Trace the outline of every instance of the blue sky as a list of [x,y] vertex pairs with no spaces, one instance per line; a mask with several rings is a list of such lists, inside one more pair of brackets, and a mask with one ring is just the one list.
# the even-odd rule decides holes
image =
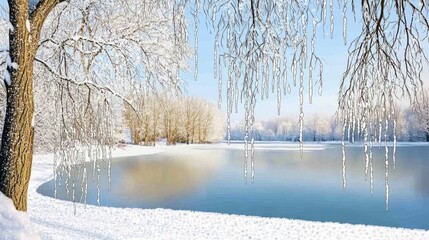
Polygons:
[[[344,46],[342,34],[342,15],[336,15],[334,33],[334,38],[324,37],[320,28],[316,44],[316,49],[318,56],[322,59],[324,66],[324,72],[323,76],[324,82],[322,97],[317,94],[317,85],[314,89],[313,103],[309,105],[307,83],[305,83],[304,96],[304,113],[308,115],[316,113],[328,116],[334,115],[337,107],[337,93],[339,88],[341,77],[346,65],[347,59],[347,46]],[[194,67],[193,61],[190,62],[191,71],[183,74],[182,77],[186,83],[186,88],[189,95],[202,97],[211,101],[216,104],[218,100],[218,83],[213,76],[213,55],[214,35],[209,30],[205,23],[206,19],[204,14],[199,14],[199,50],[198,81],[194,81],[193,71]],[[281,116],[289,116],[293,118],[298,118],[299,108],[298,87],[291,86],[292,92],[286,96],[282,96]],[[274,93],[273,96],[262,101],[258,98],[256,108],[256,120],[266,120],[272,118],[277,117],[277,101]],[[349,42],[354,39],[360,29],[360,25],[353,22],[353,17],[349,17],[348,40]],[[232,117],[233,122],[237,122],[244,118],[244,110],[242,107],[237,114],[234,113]],[[224,86],[222,108],[222,112],[226,114],[226,91]],[[190,21],[190,33],[189,37],[192,41],[191,45],[193,46],[193,21]],[[329,23],[324,29],[329,33]]]
[[[308,116],[315,113],[325,116],[333,116],[337,109],[337,95],[339,88],[342,75],[346,67],[349,45],[358,35],[361,31],[361,27],[360,16],[356,16],[357,21],[355,21],[350,9],[349,9],[347,20],[347,46],[344,45],[343,34],[343,18],[342,9],[334,8],[334,29],[333,40],[329,35],[329,22],[325,25],[326,37],[323,32],[319,27],[316,44],[316,50],[317,54],[322,60],[324,67],[323,82],[324,80],[322,97],[317,94],[317,87],[314,88],[313,103],[309,105],[308,94],[308,80],[304,79],[305,83],[304,94],[304,114]],[[206,19],[204,14],[199,14],[199,50],[198,81],[194,81],[194,62],[190,61],[191,72],[181,74],[186,83],[186,88],[189,95],[202,97],[212,102],[217,104],[218,98],[218,83],[213,76],[213,54],[214,36],[206,26]],[[298,119],[299,111],[299,106],[298,87],[291,86],[292,92],[286,96],[282,96],[281,112],[281,116]],[[255,112],[256,120],[266,120],[277,117],[277,101],[274,93],[270,98],[262,101],[258,98]],[[237,122],[244,119],[244,108],[242,107],[237,114],[233,113],[232,121]],[[226,88],[224,85],[222,99],[222,112],[226,114]],[[189,18],[189,27],[191,44],[193,47],[193,19]],[[423,79],[426,83],[429,78],[428,70],[423,72]],[[361,14],[358,10],[356,13]]]
[[[307,116],[316,113],[329,116],[334,114],[337,108],[337,94],[342,74],[345,69],[347,58],[347,52],[348,46],[344,45],[342,34],[343,24],[342,9],[334,8],[335,20],[334,38],[324,37],[321,29],[318,29],[318,35],[316,45],[316,52],[321,59],[324,65],[324,83],[322,96],[318,96],[316,87],[312,105],[308,103],[308,91],[306,83],[304,91],[305,95],[304,106],[304,111]],[[199,50],[198,81],[194,81],[194,59],[189,61],[191,71],[180,74],[185,82],[186,89],[189,95],[202,97],[216,104],[218,100],[218,83],[213,76],[213,54],[214,36],[207,27],[205,15],[202,12],[199,16]],[[289,116],[297,119],[299,110],[298,87],[292,87],[292,93],[286,96],[282,96],[281,116]],[[277,104],[275,96],[273,96],[262,101],[258,98],[256,108],[256,120],[266,120],[277,116]],[[356,23],[349,9],[347,30],[348,34],[348,44],[352,41],[360,31],[360,22]],[[232,119],[233,123],[239,121],[244,117],[244,109],[240,108],[238,114],[233,114]],[[193,18],[188,18],[190,34],[189,32],[190,45],[193,46]],[[226,114],[226,91],[224,86],[223,93],[222,112]],[[0,0],[0,6],[4,6],[7,4],[5,0]],[[423,75],[425,80],[428,78],[428,70]],[[329,33],[329,23],[324,29]],[[361,19],[358,15],[356,19]]]

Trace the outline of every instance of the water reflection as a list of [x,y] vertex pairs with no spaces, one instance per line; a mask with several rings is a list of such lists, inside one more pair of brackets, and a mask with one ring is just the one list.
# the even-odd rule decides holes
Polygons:
[[[370,195],[369,180],[365,181],[365,159],[362,148],[350,147],[347,152],[347,189],[343,192],[342,181],[341,147],[337,145],[325,145],[306,152],[302,159],[299,152],[290,147],[285,149],[275,145],[272,152],[268,145],[257,151],[255,157],[256,175],[254,184],[247,183],[243,178],[243,151],[239,148],[228,148],[200,147],[184,151],[179,148],[173,148],[162,154],[114,160],[112,168],[112,190],[108,192],[106,173],[101,179],[101,205],[119,207],[164,208],[274,217],[283,217],[308,220],[340,222],[429,229],[429,183],[429,166],[428,162],[429,146],[398,147],[396,169],[390,168],[390,212],[385,212],[384,149],[374,149],[374,194]],[[53,181],[41,185],[38,191],[44,195],[53,196]],[[90,181],[88,200],[88,204],[96,204],[96,184]],[[58,199],[70,200],[64,188],[59,187]],[[81,194],[77,191],[77,200]]]
[[121,179],[118,179],[118,185],[121,186],[116,193],[120,194],[124,194],[133,199],[145,199],[151,201],[162,201],[182,195],[185,195],[197,190],[200,186],[204,185],[206,181],[212,177],[214,169],[195,166],[177,161],[148,161],[128,163],[133,166],[127,166],[128,169]]

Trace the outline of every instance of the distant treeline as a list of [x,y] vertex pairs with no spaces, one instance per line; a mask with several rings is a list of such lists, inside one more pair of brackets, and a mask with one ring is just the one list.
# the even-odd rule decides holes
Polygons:
[[[299,141],[299,123],[297,119],[277,117],[279,118],[272,119],[265,121],[256,121],[254,128],[254,140],[259,141]],[[337,118],[322,116],[316,114],[304,118],[303,141],[338,141],[342,140],[342,125],[338,124]],[[396,117],[396,136],[398,141],[429,141],[429,131],[427,127],[427,122],[421,114],[412,112],[408,109],[399,113]],[[244,123],[239,123],[231,127],[231,140],[243,140],[245,136]],[[393,141],[393,120],[388,125],[389,130],[387,137],[387,141]],[[362,140],[362,136],[359,136],[355,127],[354,135],[356,140]],[[377,133],[370,135],[367,137],[378,138]],[[350,139],[353,134],[353,130],[351,127],[350,132]],[[346,140],[348,133],[348,127],[346,127]],[[384,134],[382,134],[382,138],[384,141]]]
[[173,145],[179,142],[188,144],[195,143],[204,143],[215,142],[221,140],[223,135],[223,121],[219,110],[215,105],[201,98],[181,96],[183,97],[166,94],[159,94],[155,95],[143,96],[137,97],[134,94],[133,107],[126,106],[124,112],[125,124],[131,135],[131,143],[145,145],[154,145],[159,139],[165,139],[168,145]]

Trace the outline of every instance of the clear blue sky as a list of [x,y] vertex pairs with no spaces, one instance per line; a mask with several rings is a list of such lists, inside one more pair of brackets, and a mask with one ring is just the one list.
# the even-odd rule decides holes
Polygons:
[[[348,53],[347,52],[350,42],[356,38],[361,30],[360,16],[356,16],[356,23],[350,9],[347,20],[347,46],[344,45],[343,36],[343,18],[342,9],[334,9],[335,18],[334,25],[334,36],[332,40],[328,34],[325,38],[323,32],[319,28],[316,44],[316,50],[317,54],[322,60],[324,67],[323,82],[324,80],[322,97],[317,94],[317,85],[314,89],[313,103],[309,105],[308,94],[308,80],[304,78],[304,114],[308,116],[317,113],[320,115],[330,116],[334,115],[337,109],[337,95],[339,88],[342,75],[346,67]],[[190,63],[191,71],[187,73],[182,74],[182,78],[185,80],[188,93],[193,96],[199,96],[209,100],[217,104],[218,98],[218,83],[213,76],[213,54],[214,36],[206,26],[206,19],[204,14],[199,14],[199,50],[198,81],[194,81],[194,66],[193,59]],[[277,104],[276,95],[271,93],[270,98],[262,101],[258,98],[256,108],[256,120],[267,120],[271,118],[277,117]],[[298,87],[291,86],[292,90],[290,95],[282,96],[281,116],[288,116],[298,119],[299,107]],[[237,122],[244,119],[244,108],[242,107],[237,114],[233,113],[232,121]],[[193,47],[193,19],[189,18],[189,26],[191,45]],[[226,88],[224,84],[223,93],[222,112],[226,114]],[[428,82],[429,76],[427,69],[423,75],[424,82]],[[325,27],[325,31],[329,34],[329,21]],[[356,14],[361,14],[358,10]]]
[[[305,92],[304,109],[306,115],[310,115],[316,113],[327,115],[333,115],[337,107],[337,94],[342,74],[345,69],[347,58],[347,46],[344,46],[342,34],[342,10],[336,7],[334,12],[335,16],[335,21],[334,38],[324,37],[321,29],[318,29],[318,35],[316,45],[316,51],[318,55],[322,59],[324,66],[324,83],[322,96],[318,96],[317,92],[317,88],[315,88],[312,105],[308,103],[308,93],[307,84],[305,85],[304,94]],[[213,54],[214,36],[206,26],[206,21],[205,16],[202,12],[199,16],[199,60],[198,71],[199,69],[198,81],[194,81],[194,60],[189,61],[191,71],[180,74],[185,81],[188,94],[192,96],[199,96],[217,104],[218,98],[218,82],[213,77]],[[297,118],[299,110],[298,88],[292,86],[292,93],[286,96],[282,96],[282,101],[281,116],[289,116]],[[266,120],[277,116],[277,105],[275,96],[262,101],[259,98],[256,106],[256,116],[257,120]],[[348,42],[352,41],[360,31],[361,24],[355,22],[349,8],[347,32],[348,32]],[[188,14],[190,44],[193,46],[193,18]],[[233,114],[232,118],[233,122],[241,121],[244,115],[244,110],[242,107],[237,114]],[[223,93],[222,112],[226,113],[226,91],[224,86]],[[6,0],[0,0],[0,6],[7,6]],[[424,71],[424,79],[429,79],[428,71]],[[329,32],[329,23],[325,28],[326,32]],[[356,19],[360,19],[359,15]]]
[[[334,34],[334,38],[324,37],[320,28],[316,44],[316,51],[318,55],[322,60],[324,65],[324,72],[323,77],[324,81],[322,97],[317,94],[317,85],[314,89],[313,103],[309,105],[307,84],[305,82],[304,95],[304,113],[309,115],[315,112],[330,116],[335,113],[337,106],[337,94],[342,74],[345,69],[347,58],[347,48],[344,44],[342,34],[342,15],[339,11],[340,15],[336,15]],[[182,75],[186,83],[186,87],[189,95],[202,97],[211,101],[216,104],[218,100],[218,82],[213,77],[213,54],[214,36],[205,25],[205,14],[200,14],[199,39],[199,52],[198,81],[194,81],[194,77],[193,73],[194,65],[193,61],[190,62],[191,71]],[[270,98],[262,101],[258,98],[256,108],[256,120],[266,120],[277,116],[277,104],[276,95],[272,94]],[[281,116],[290,116],[294,118],[298,118],[299,108],[298,87],[291,86],[292,90],[290,95],[282,96]],[[348,41],[353,40],[360,28],[359,24],[352,23],[354,17],[349,17]],[[244,115],[244,107],[231,117],[234,122],[240,121]],[[226,114],[226,88],[224,86],[222,107],[222,111]],[[189,21],[190,25],[190,33],[189,37],[192,41],[191,45],[193,46],[193,21]],[[329,23],[324,29],[329,33]],[[303,80],[307,82],[307,78]]]

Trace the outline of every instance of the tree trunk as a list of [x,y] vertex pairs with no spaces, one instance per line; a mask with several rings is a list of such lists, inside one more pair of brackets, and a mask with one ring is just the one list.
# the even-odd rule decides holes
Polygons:
[[41,29],[44,21],[49,13],[61,0],[48,0],[39,2],[34,10],[30,13],[29,11],[28,0],[9,0],[9,19],[13,28],[9,33],[9,53],[11,61],[17,64],[17,69],[13,64],[7,67],[7,71],[10,76],[10,81],[5,81],[7,100],[6,113],[1,143],[0,154],[0,191],[12,200],[17,210],[23,211],[27,211],[27,198],[28,186],[31,172],[34,135],[33,118],[34,110],[33,87],[33,67],[39,42]]
[[[34,130],[32,123],[34,109],[32,85],[32,67],[28,67],[27,69],[23,68],[11,72],[11,77],[12,85],[7,88],[7,104],[5,120],[2,137],[0,155],[0,191],[2,192],[13,201],[17,210],[23,211],[27,211],[27,194],[31,171],[33,150]],[[32,60],[26,60],[28,66],[32,65]]]
[[27,194],[31,171],[33,149],[34,129],[32,125],[34,109],[33,94],[33,69],[35,50],[32,46],[30,39],[30,35],[26,28],[25,18],[11,16],[11,22],[15,27],[14,31],[10,31],[10,55],[12,62],[18,63],[18,68],[14,69],[11,65],[6,68],[10,75],[10,85],[5,81],[7,96],[6,114],[2,136],[0,155],[0,191],[2,192],[13,201],[17,210],[23,211],[27,211]]

